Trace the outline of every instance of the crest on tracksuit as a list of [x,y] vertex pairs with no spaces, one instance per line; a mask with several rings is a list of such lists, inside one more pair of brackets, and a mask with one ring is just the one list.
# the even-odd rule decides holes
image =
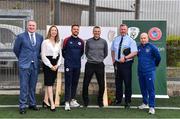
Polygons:
[[79,47],[81,44],[81,42],[78,42]]

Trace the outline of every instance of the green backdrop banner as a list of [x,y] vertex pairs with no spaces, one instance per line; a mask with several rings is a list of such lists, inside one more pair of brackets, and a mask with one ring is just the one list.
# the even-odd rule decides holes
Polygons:
[[[166,21],[153,21],[129,20],[123,20],[123,23],[127,24],[128,28],[128,33],[137,43],[138,46],[140,43],[140,35],[143,31],[144,32],[148,33],[149,39],[149,41],[156,45],[157,46],[161,56],[161,61],[159,66],[156,70],[156,76],[155,85],[156,95],[167,95],[167,88],[166,69]],[[140,90],[138,81],[137,70],[137,58],[136,56],[133,66],[133,77],[132,86],[133,94],[140,94]]]

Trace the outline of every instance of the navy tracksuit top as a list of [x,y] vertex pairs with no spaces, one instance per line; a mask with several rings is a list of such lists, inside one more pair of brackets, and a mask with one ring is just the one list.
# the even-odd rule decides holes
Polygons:
[[84,44],[83,40],[78,37],[75,37],[71,36],[69,37],[64,39],[62,53],[63,58],[64,56],[64,66],[70,68],[80,68],[81,66],[81,56],[83,55],[84,51]]
[[161,59],[160,54],[156,46],[151,43],[148,43],[144,45],[140,44],[138,47],[138,71],[139,73],[144,72],[144,73],[146,72],[155,71],[156,66],[158,66],[160,62]]

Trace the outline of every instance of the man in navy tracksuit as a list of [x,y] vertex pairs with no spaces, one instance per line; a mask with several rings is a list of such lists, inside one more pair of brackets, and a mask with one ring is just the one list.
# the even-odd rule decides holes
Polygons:
[[[138,107],[140,109],[148,108],[149,107],[149,113],[151,114],[155,114],[155,108],[154,110],[155,102],[155,90],[154,86],[155,78],[156,75],[155,74],[156,66],[158,66],[160,62],[161,59],[160,54],[156,46],[150,43],[149,44],[148,34],[146,33],[142,33],[140,37],[140,41],[141,43],[138,47],[138,71],[139,81],[141,92],[143,99],[143,104]],[[149,103],[149,106],[148,105]]]
[[79,31],[79,25],[75,25],[77,24],[73,25],[72,24],[71,29],[72,35],[64,40],[63,45],[62,54],[64,58],[64,63],[65,81],[65,110],[70,110],[70,107],[76,107],[80,106],[75,99],[76,92],[79,79],[80,74],[81,62],[81,56],[83,55],[84,51],[84,44],[83,40],[82,40],[78,37]]

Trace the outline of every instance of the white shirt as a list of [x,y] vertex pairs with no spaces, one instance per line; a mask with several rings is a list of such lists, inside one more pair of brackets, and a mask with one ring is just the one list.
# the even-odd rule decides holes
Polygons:
[[53,44],[49,41],[51,40],[47,39],[43,41],[41,47],[41,56],[43,63],[47,66],[51,68],[53,66],[50,61],[46,56],[52,56],[55,60],[59,54],[60,56],[58,60],[57,65],[58,66],[60,66],[62,57],[61,50],[61,46],[60,42],[56,43],[55,43],[54,47]]
[[[126,35],[123,37],[123,40],[121,48],[121,58],[124,57],[123,50],[126,48],[130,48],[131,52],[137,52],[137,46],[135,40],[133,40],[130,36]],[[115,53],[115,60],[118,61],[119,61],[118,56],[119,48],[119,44],[121,40],[121,37],[123,36],[119,36],[115,37],[112,43],[111,47],[111,51],[114,51]],[[131,59],[126,60],[129,61],[133,59]]]
[[35,32],[33,33],[28,32],[30,40],[31,40],[31,34],[33,34],[34,42],[35,45],[36,43],[36,39]]

